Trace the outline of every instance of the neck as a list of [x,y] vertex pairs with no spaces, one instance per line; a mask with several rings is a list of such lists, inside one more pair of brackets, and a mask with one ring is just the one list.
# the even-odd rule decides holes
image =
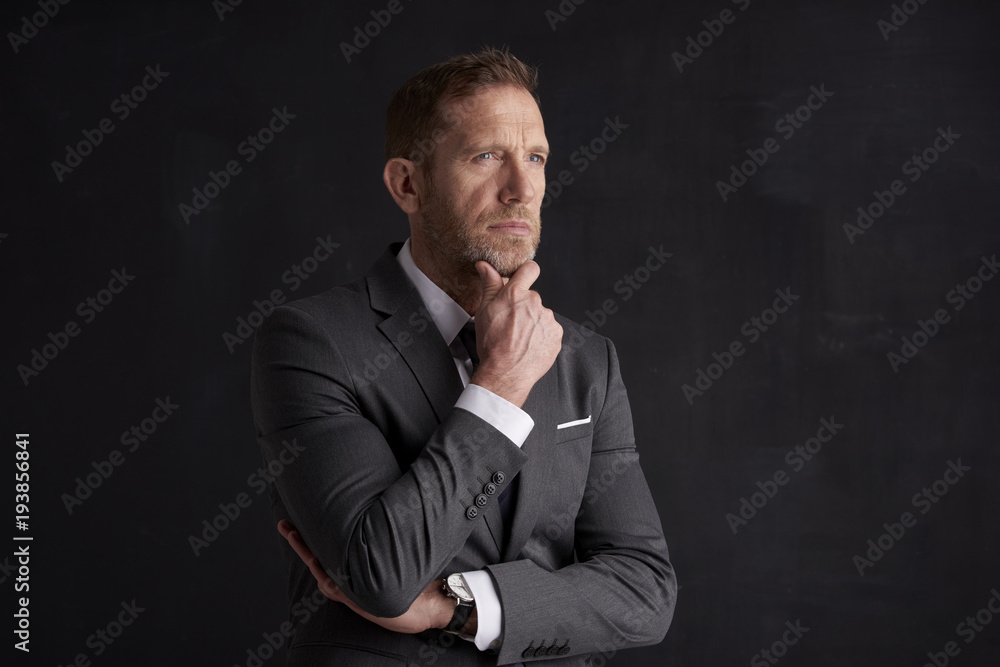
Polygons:
[[441,289],[470,315],[474,316],[480,305],[482,294],[481,282],[474,267],[463,265],[432,244],[418,243],[416,236],[411,236],[411,253],[415,264],[431,281]]

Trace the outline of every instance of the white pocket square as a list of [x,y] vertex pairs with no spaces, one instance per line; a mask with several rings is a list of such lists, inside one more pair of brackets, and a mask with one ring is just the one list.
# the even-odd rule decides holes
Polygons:
[[557,430],[571,427],[584,424],[591,422],[591,417],[590,415],[585,418],[571,421],[556,425]]

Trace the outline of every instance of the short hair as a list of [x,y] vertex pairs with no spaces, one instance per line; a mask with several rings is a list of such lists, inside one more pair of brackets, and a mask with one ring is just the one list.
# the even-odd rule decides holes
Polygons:
[[442,136],[461,116],[452,110],[445,112],[442,108],[447,101],[470,97],[484,87],[509,85],[518,87],[531,94],[537,105],[538,70],[510,54],[507,48],[486,47],[477,53],[456,56],[444,62],[427,67],[408,80],[394,95],[388,107],[386,117],[385,160],[400,157],[412,160],[428,173],[434,151]]

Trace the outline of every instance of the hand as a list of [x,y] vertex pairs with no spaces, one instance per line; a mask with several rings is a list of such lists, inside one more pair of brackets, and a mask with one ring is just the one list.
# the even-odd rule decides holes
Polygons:
[[316,580],[320,591],[329,599],[344,604],[359,615],[391,631],[409,634],[414,634],[433,628],[445,628],[453,616],[457,602],[444,593],[442,581],[436,579],[429,584],[403,615],[392,618],[377,617],[366,612],[348,598],[326,573],[291,522],[283,520],[278,523],[278,530],[309,569]]
[[538,264],[530,260],[519,267],[506,284],[494,267],[482,260],[475,265],[482,282],[482,300],[475,317],[479,366],[471,381],[519,407],[523,406],[532,387],[552,366],[561,348],[563,329],[555,320],[553,312],[542,305],[540,294],[529,289],[540,273]]

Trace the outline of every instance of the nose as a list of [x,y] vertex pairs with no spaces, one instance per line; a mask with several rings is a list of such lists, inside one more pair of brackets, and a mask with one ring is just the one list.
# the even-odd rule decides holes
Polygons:
[[536,190],[533,181],[533,175],[529,166],[519,161],[512,161],[504,164],[500,199],[505,204],[517,203],[528,204],[534,199]]

